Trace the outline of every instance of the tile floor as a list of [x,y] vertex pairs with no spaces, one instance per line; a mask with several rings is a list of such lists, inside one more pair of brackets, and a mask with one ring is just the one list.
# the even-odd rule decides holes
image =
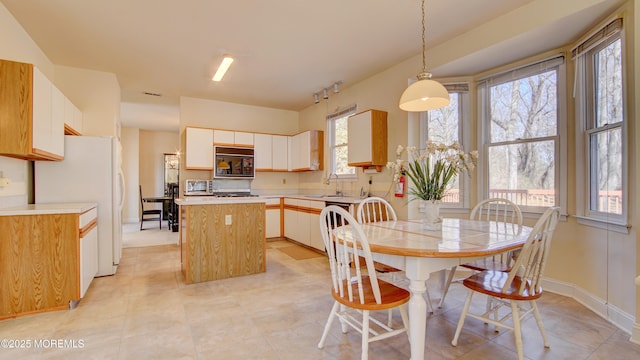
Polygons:
[[[322,257],[296,261],[277,248],[291,245],[285,241],[268,242],[266,273],[244,277],[185,286],[180,270],[179,249],[176,245],[166,245],[125,248],[117,275],[95,279],[86,296],[74,310],[50,312],[0,321],[0,339],[31,340],[30,349],[0,349],[0,359],[318,359],[359,359],[360,335],[353,331],[342,335],[336,321],[323,350],[316,348],[332,303],[329,293],[330,281],[327,260]],[[533,317],[524,322],[524,331],[528,334],[524,342],[527,359],[640,359],[640,346],[628,342],[629,336],[569,298],[546,293],[539,303],[551,343],[551,349],[544,349]],[[461,285],[453,285],[444,308],[428,317],[425,359],[515,359],[516,355],[511,332],[504,330],[496,334],[492,328],[472,319],[468,319],[457,348],[450,345],[466,292]],[[407,359],[410,353],[407,337],[399,336],[370,345],[370,359]],[[437,282],[429,283],[433,298],[439,297]],[[484,299],[476,299],[477,306],[484,306]],[[401,321],[396,311],[395,322]],[[40,348],[35,348],[35,341],[39,341]],[[66,345],[56,340],[71,342]]]

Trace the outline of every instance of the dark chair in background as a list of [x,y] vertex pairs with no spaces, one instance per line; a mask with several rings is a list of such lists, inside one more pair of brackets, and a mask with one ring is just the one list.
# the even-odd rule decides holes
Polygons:
[[167,216],[168,220],[168,225],[171,231],[176,233],[179,229],[179,215],[178,206],[175,202],[175,198],[179,196],[179,184],[172,184],[169,188],[169,195],[171,198],[169,204]]
[[[140,200],[141,206],[140,230],[143,230],[143,222],[146,221],[153,221],[158,220],[159,222],[160,229],[161,229],[162,223],[162,210],[158,209],[146,210],[144,208],[144,201],[143,199],[141,185],[139,185]],[[154,216],[157,215],[157,217],[145,218],[145,216]]]

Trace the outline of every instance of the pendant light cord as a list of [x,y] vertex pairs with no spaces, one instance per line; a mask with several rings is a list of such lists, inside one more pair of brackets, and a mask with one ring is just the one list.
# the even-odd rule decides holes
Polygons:
[[422,12],[422,54],[423,72],[426,72],[426,37],[425,16],[425,0],[422,0],[422,4],[421,8]]

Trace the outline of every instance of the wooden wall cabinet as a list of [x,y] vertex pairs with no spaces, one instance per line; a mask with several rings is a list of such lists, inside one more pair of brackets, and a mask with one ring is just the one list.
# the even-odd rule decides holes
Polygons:
[[97,224],[97,208],[94,207],[82,213],[68,213],[0,216],[0,232],[3,236],[0,246],[0,319],[13,317],[24,314],[65,309],[83,297],[97,272],[98,261]]
[[185,168],[189,170],[214,170],[214,164],[213,148],[214,138],[214,130],[206,128],[186,127],[185,130],[185,142],[186,146],[185,163]]
[[64,127],[65,115],[64,106],[66,98],[37,68],[30,64],[4,60],[0,60],[0,116],[0,155],[30,160],[62,160],[64,156]]
[[379,173],[387,162],[387,112],[378,110],[368,110],[353,115],[348,118],[348,165],[362,168],[375,167]]

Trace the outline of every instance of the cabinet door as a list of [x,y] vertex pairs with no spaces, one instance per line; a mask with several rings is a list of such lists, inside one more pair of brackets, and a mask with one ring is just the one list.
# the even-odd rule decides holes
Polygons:
[[51,92],[52,96],[51,103],[51,135],[50,133],[51,141],[51,152],[57,155],[64,156],[64,133],[65,111],[65,103],[67,100],[63,93],[51,83]]
[[276,135],[272,135],[272,167],[273,171],[287,171],[289,167],[288,166],[288,136]]
[[64,113],[65,126],[70,129],[69,134],[80,135],[82,131],[82,114],[78,108],[67,98],[65,96],[65,115]]
[[348,117],[348,165],[355,164],[371,163],[372,156],[371,151],[371,113],[368,111]]
[[52,148],[51,134],[53,133],[52,120],[52,86],[50,82],[42,72],[33,66],[33,95],[32,142],[33,148],[42,150],[50,153]]
[[83,298],[87,290],[98,270],[98,227],[96,226],[83,237],[80,240],[80,297]]
[[310,216],[309,232],[310,246],[321,251],[325,251],[325,245],[320,230],[320,218],[319,214],[309,214]]
[[186,157],[185,168],[193,170],[213,170],[213,149],[214,131],[211,129],[186,127]]
[[213,139],[216,145],[234,145],[235,143],[235,138],[234,133],[233,131],[219,130],[213,130]]
[[275,238],[280,237],[280,209],[267,209],[266,212],[266,238]]
[[234,132],[234,143],[235,145],[244,146],[254,146],[254,135],[253,133],[245,132],[236,132],[238,131]]
[[273,170],[272,157],[272,135],[266,134],[255,134],[254,140],[255,142],[255,165],[256,171]]
[[348,122],[348,166],[361,166],[365,167],[372,166],[376,166],[377,171],[381,171],[381,167],[386,165],[387,161],[387,112],[373,109],[349,117]]

